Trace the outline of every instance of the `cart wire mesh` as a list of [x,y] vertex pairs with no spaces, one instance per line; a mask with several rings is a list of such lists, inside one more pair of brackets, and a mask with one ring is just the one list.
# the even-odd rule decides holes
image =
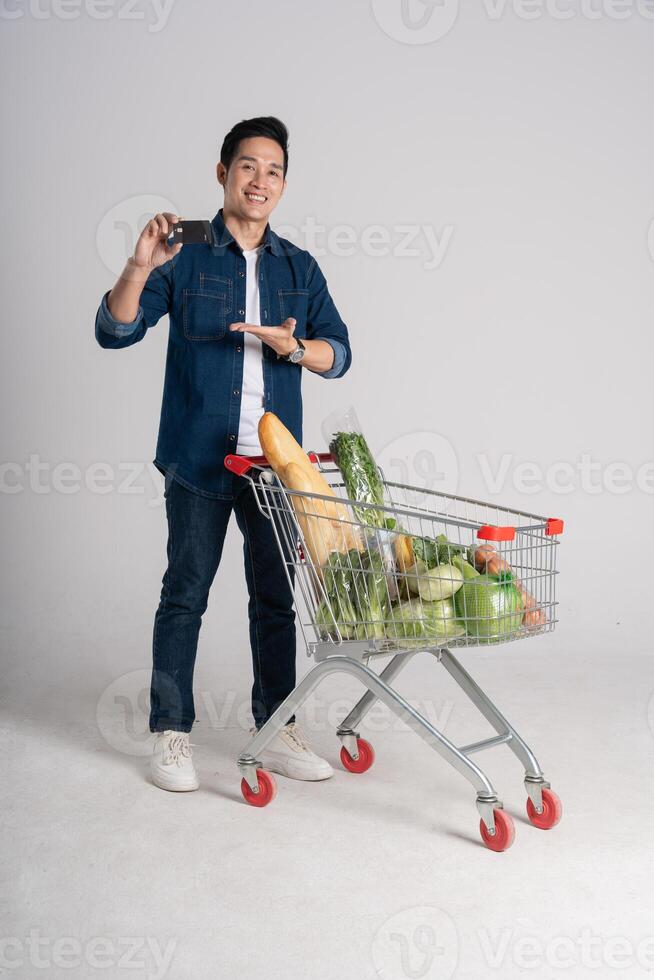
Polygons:
[[272,520],[290,586],[296,593],[296,611],[310,655],[319,647],[335,647],[359,640],[371,651],[473,646],[503,643],[551,631],[556,623],[556,555],[562,522],[501,506],[386,480],[379,468],[384,491],[384,505],[349,499],[339,468],[328,465],[330,454],[310,454],[331,489],[331,495],[289,490],[272,470],[251,460],[259,475],[252,482],[260,509]]

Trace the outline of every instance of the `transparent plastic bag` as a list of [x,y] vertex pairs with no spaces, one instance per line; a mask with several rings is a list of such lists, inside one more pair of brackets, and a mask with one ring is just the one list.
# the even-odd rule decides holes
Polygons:
[[317,610],[316,623],[321,639],[337,638],[339,631],[342,639],[383,639],[390,606],[385,568],[379,551],[352,549],[344,553],[332,552],[323,571],[324,585],[326,596]]
[[384,528],[376,528],[370,530],[366,537],[366,548],[371,553],[379,553],[380,561],[385,574],[389,600],[393,602],[399,597],[399,586],[396,563],[395,541],[398,532]]
[[[364,436],[355,409],[351,405],[349,408],[331,413],[323,422],[322,429],[323,435],[336,464],[341,471],[347,494],[350,499],[362,503],[384,505],[384,489],[377,465]],[[387,526],[384,512],[370,507],[352,507],[357,520],[361,523],[380,528]]]

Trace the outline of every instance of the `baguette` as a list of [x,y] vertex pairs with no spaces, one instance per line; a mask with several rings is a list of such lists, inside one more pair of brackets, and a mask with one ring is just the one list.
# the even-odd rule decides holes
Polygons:
[[[286,487],[296,492],[290,495],[291,504],[297,516],[304,540],[314,566],[319,570],[327,563],[330,553],[335,551],[344,553],[353,548],[361,550],[362,544],[358,529],[352,522],[352,517],[346,505],[340,502],[329,485],[317,474],[324,486],[320,486],[303,467],[291,461],[286,467],[281,478]],[[305,492],[332,496],[334,502],[304,497]]]
[[[291,433],[274,413],[266,412],[259,421],[258,431],[261,447],[270,465],[285,486],[296,493],[289,495],[310,556],[317,571],[325,565],[331,552],[336,551],[343,553],[352,548],[360,550],[363,546],[358,528],[353,523],[350,511],[319,472]],[[332,499],[326,500],[316,500],[298,496],[305,493],[315,493]]]
[[[320,473],[291,433],[274,413],[266,412],[259,421],[258,431],[261,447],[269,463],[286,487],[304,492],[313,493],[332,497],[334,501],[307,501],[309,514],[314,504],[322,504],[324,513],[332,520],[352,522],[352,518],[346,505],[342,503],[340,498]],[[286,478],[287,466],[292,463],[305,473],[305,482],[300,482],[299,474],[295,473],[296,486],[290,486]]]
[[283,473],[287,465],[292,461],[310,473],[315,473],[316,471],[308,456],[290,432],[277,416],[271,412],[265,412],[258,423],[258,436],[264,454],[275,473],[283,480]]

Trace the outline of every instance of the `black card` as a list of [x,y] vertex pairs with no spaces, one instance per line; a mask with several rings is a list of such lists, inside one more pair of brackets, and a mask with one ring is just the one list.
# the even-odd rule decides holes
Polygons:
[[212,228],[211,221],[207,220],[184,220],[173,225],[173,229],[172,240],[173,244],[181,243],[185,245],[192,244],[212,244]]

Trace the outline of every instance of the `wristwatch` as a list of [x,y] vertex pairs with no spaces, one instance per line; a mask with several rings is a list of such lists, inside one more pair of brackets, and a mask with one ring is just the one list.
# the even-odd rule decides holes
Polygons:
[[306,350],[305,346],[299,338],[294,338],[296,341],[298,346],[288,354],[283,356],[283,359],[293,364],[300,362],[304,356]]

